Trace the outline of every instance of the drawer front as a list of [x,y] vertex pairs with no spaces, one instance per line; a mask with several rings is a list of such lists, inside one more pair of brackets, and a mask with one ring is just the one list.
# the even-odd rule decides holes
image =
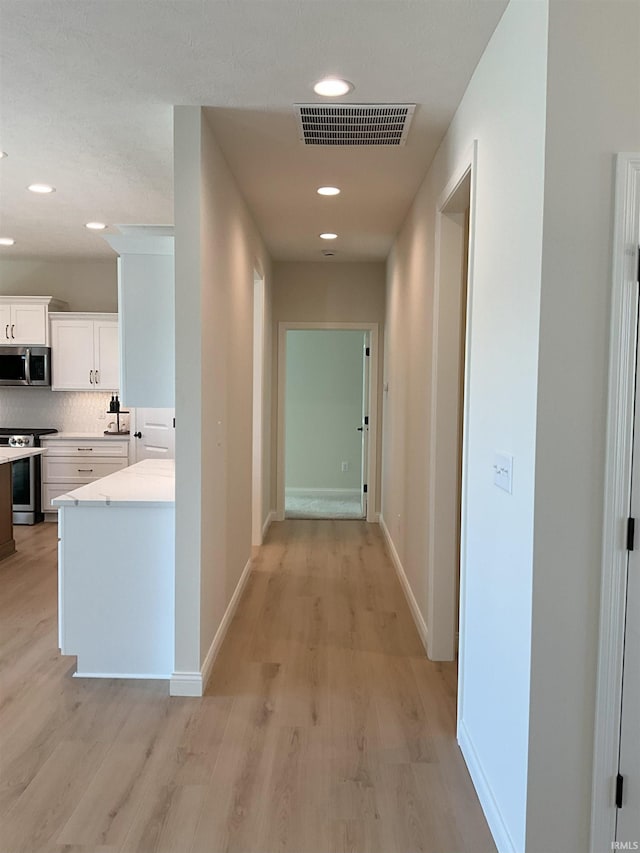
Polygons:
[[41,443],[46,449],[46,457],[60,456],[67,457],[73,456],[88,457],[127,457],[129,446],[127,441],[98,440],[80,441],[60,441],[43,439]]
[[42,512],[57,512],[58,508],[51,505],[51,501],[55,498],[67,493],[72,488],[68,485],[58,484],[48,484],[44,483],[42,487]]
[[127,459],[81,458],[53,458],[45,457],[43,465],[43,482],[49,484],[83,484],[91,482],[127,467]]

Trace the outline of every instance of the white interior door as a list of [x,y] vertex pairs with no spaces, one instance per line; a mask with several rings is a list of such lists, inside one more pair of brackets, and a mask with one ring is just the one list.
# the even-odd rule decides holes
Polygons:
[[171,408],[135,408],[134,413],[134,427],[131,431],[133,436],[133,462],[137,462],[151,458],[175,458],[175,410]]
[[[622,789],[616,793],[621,795],[621,803],[617,802],[616,842],[640,842],[640,542],[640,531],[635,531],[635,549],[630,551],[628,563],[621,718],[619,772],[618,783]],[[640,377],[637,362],[636,367],[636,398],[632,479],[631,516],[638,526],[640,518],[640,405]]]
[[367,516],[368,500],[368,466],[369,444],[369,425],[370,415],[369,410],[370,406],[369,395],[370,351],[370,333],[366,331],[364,335],[363,352],[363,374],[362,403],[362,451],[361,474],[361,503],[362,515],[365,520]]

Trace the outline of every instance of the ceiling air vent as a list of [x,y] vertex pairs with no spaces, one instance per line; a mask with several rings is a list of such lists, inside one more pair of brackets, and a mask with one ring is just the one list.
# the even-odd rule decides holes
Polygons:
[[300,139],[306,145],[337,146],[404,146],[415,107],[415,104],[341,104],[331,105],[309,104],[296,104],[295,108],[298,121]]

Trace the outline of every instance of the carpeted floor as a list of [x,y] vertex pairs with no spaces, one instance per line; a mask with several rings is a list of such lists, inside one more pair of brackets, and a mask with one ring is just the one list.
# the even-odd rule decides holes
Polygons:
[[363,517],[360,501],[330,497],[311,497],[296,495],[287,495],[285,499],[285,518],[321,518],[358,519]]

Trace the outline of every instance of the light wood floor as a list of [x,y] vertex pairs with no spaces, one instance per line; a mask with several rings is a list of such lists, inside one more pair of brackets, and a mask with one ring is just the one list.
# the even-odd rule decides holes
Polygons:
[[0,846],[2,853],[295,853],[446,853],[495,851],[455,738],[455,668],[427,662],[377,526],[355,521],[290,521],[273,525],[267,544],[261,551],[203,699],[168,698],[166,683],[72,679],[74,659],[60,657],[56,641],[56,526],[16,529],[19,553],[0,564],[0,624],[2,647]]

